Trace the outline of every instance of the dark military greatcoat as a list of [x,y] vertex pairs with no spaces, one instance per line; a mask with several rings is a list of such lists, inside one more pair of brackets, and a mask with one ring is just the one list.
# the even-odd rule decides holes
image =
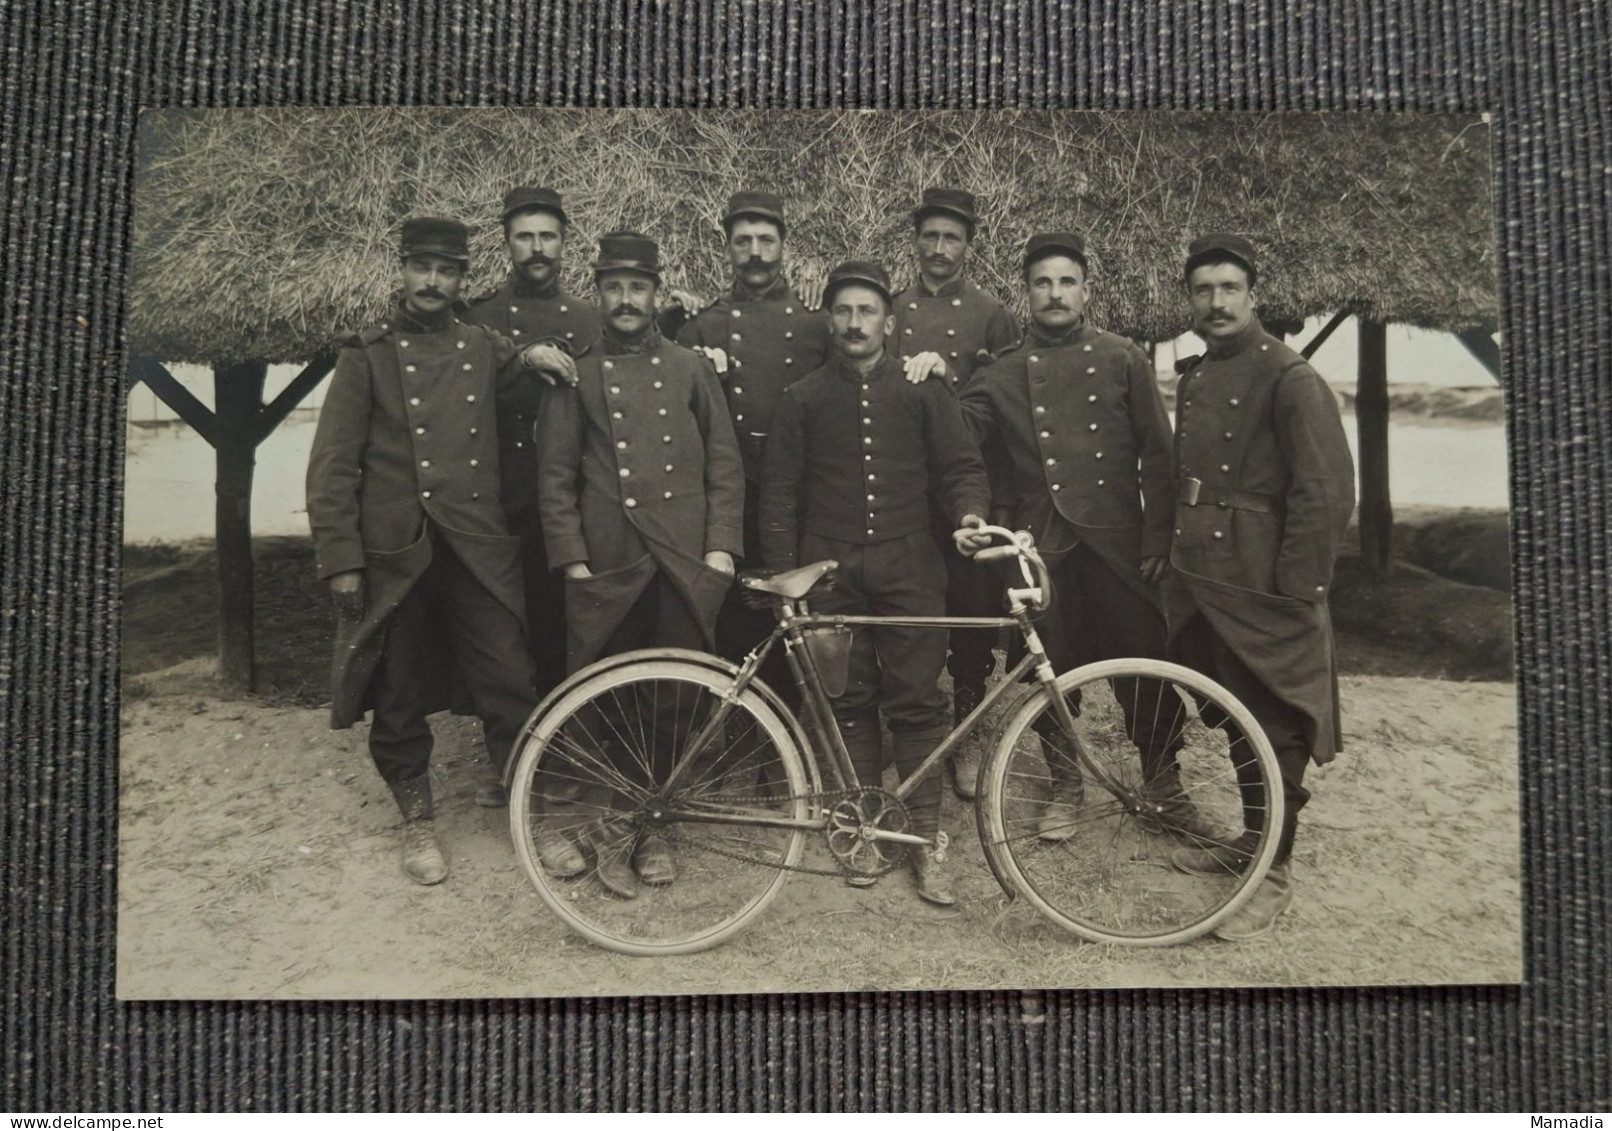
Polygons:
[[1033,330],[1030,340],[980,372],[959,397],[963,414],[979,444],[999,443],[1010,459],[1012,483],[1002,485],[1014,506],[1008,523],[1031,531],[1044,545],[1068,540],[1055,536],[1054,525],[1061,519],[1128,584],[1152,602],[1157,599],[1138,573],[1141,558],[1166,555],[1169,548],[1173,491],[1169,421],[1147,356],[1130,340],[1085,324],[1065,339],[1051,340]]
[[977,368],[1019,341],[1019,329],[1012,315],[1000,301],[966,279],[952,279],[933,294],[919,282],[902,291],[895,298],[896,332],[890,346],[905,360],[925,351],[937,352],[946,362],[959,388],[967,385]]
[[365,570],[366,610],[361,621],[340,625],[334,658],[332,724],[340,729],[360,720],[368,706],[369,681],[381,657],[390,613],[430,566],[432,553],[428,524],[481,584],[519,619],[524,614],[519,543],[509,532],[501,500],[496,401],[539,379],[522,371],[516,346],[500,334],[450,318],[443,329],[422,329],[401,312],[345,341],[321,410],[307,474],[307,502],[320,579],[357,569]]
[[966,514],[984,515],[990,502],[983,463],[961,419],[954,399],[938,378],[913,385],[905,380],[899,364],[886,353],[869,373],[862,374],[838,357],[789,389],[782,400],[768,453],[761,505],[763,556],[769,568],[791,568],[796,562],[800,534],[811,533],[836,542],[871,544],[927,531],[933,503],[954,525]]
[[607,338],[577,361],[579,384],[547,392],[540,423],[539,501],[552,567],[586,562],[594,576],[566,583],[571,668],[592,662],[659,570],[669,578],[713,644],[715,618],[731,578],[704,565],[703,555],[717,550],[740,556],[745,485],[739,452],[716,373],[704,358],[653,333],[635,348],[620,347]]
[[[513,276],[496,290],[473,301],[462,319],[468,323],[490,327],[520,346],[549,342],[563,346],[572,355],[580,354],[598,334],[600,320],[596,305],[568,296],[556,287],[542,291]],[[499,438],[504,504],[514,522],[530,512],[535,523],[537,466],[538,460],[533,437],[542,385],[531,382],[525,394],[500,403]]]
[[1197,612],[1273,694],[1305,715],[1312,760],[1326,763],[1341,747],[1332,633],[1327,601],[1336,557],[1354,506],[1354,470],[1335,394],[1300,355],[1253,323],[1233,341],[1211,345],[1208,354],[1182,377],[1177,390],[1176,469],[1178,480],[1167,609],[1172,636]]
[[826,316],[820,311],[807,310],[782,277],[762,296],[751,296],[737,286],[683,325],[676,335],[680,345],[724,349],[729,361],[723,387],[743,457],[746,478],[755,483],[761,476],[763,451],[782,390],[822,365],[830,347]]

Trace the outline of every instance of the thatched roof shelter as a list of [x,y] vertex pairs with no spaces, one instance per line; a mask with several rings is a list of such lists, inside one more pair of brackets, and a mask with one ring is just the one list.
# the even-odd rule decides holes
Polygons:
[[563,192],[576,227],[566,269],[570,288],[588,293],[587,263],[601,231],[635,227],[660,238],[671,282],[708,296],[728,280],[716,221],[727,194],[740,187],[771,188],[787,196],[792,217],[789,253],[799,266],[820,268],[851,255],[879,257],[899,276],[910,270],[909,211],[923,186],[952,182],[977,192],[985,219],[974,249],[974,278],[1006,297],[1017,293],[1018,248],[1034,229],[1070,227],[1087,232],[1094,258],[1094,317],[1143,341],[1171,338],[1186,329],[1179,271],[1186,242],[1206,229],[1229,228],[1252,236],[1266,252],[1260,290],[1268,316],[1295,319],[1347,309],[1372,320],[1455,331],[1492,329],[1497,305],[1487,125],[1471,116],[1033,113],[699,112],[573,110],[264,109],[146,114],[136,203],[131,342],[135,355],[182,361],[298,361],[378,315],[394,287],[396,234],[403,216],[430,212],[458,216],[477,229],[473,286],[493,285],[506,274],[497,209],[504,190],[517,183],[548,183]]

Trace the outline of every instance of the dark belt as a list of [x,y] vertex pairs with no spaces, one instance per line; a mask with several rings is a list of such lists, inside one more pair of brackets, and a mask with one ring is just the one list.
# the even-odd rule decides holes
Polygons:
[[1187,506],[1205,506],[1212,505],[1222,509],[1237,509],[1256,513],[1277,514],[1281,505],[1279,497],[1266,494],[1211,485],[1205,492],[1203,482],[1196,478],[1183,478],[1177,502]]

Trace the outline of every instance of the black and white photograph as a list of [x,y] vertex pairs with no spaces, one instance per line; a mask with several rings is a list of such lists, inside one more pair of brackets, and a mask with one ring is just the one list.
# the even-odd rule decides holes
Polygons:
[[116,992],[121,999],[391,999],[976,989],[1509,984],[1523,977],[1508,454],[1488,120],[1474,114],[303,109],[147,110],[140,119],[128,301]]

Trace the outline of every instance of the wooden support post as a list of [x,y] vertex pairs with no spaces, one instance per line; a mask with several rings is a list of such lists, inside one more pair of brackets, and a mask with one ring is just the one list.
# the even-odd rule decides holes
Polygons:
[[216,536],[219,588],[219,649],[221,678],[229,685],[248,692],[255,689],[253,557],[251,535],[251,499],[260,414],[267,364],[254,361],[214,367],[216,482]]
[[1480,329],[1461,332],[1455,335],[1463,345],[1490,373],[1498,383],[1502,381],[1501,350],[1492,337],[1493,329]]
[[1388,426],[1389,422],[1386,352],[1386,324],[1362,318],[1359,323],[1358,378],[1355,408],[1357,418],[1360,468],[1359,527],[1362,558],[1370,572],[1385,577],[1392,567],[1392,531],[1393,519],[1389,482]]

